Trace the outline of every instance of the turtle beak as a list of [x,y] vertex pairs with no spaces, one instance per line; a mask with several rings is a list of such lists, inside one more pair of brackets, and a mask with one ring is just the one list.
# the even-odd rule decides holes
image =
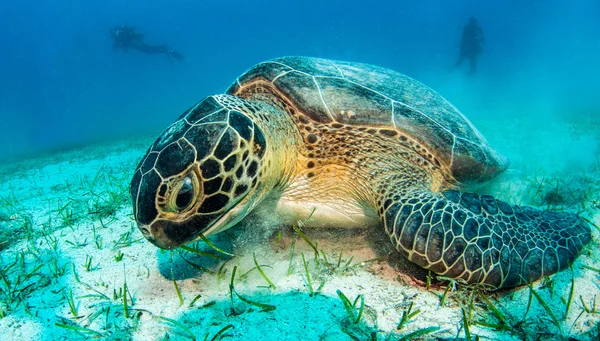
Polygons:
[[163,228],[162,224],[155,224],[150,225],[138,224],[138,228],[142,233],[145,238],[154,245],[162,249],[175,249],[181,245],[166,237]]
[[206,236],[217,234],[228,229],[239,222],[245,217],[249,210],[247,209],[245,205],[239,205],[231,209],[220,218],[213,224],[202,233]]
[[153,234],[150,232],[152,229],[151,225],[139,224],[138,223],[138,228],[142,233],[144,237],[145,238],[154,245],[161,248],[166,249],[170,249],[175,247],[171,247],[160,241],[164,239],[159,239],[155,238]]
[[152,238],[152,236],[150,232],[150,226],[148,225],[138,223],[138,228],[142,233],[145,238],[150,239]]
[[206,229],[199,230],[197,226],[203,226],[192,219],[186,221],[180,222],[165,220],[157,220],[148,225],[139,225],[139,227],[146,239],[159,248],[172,250],[177,248],[184,244],[191,242],[197,239],[198,235],[206,231]]

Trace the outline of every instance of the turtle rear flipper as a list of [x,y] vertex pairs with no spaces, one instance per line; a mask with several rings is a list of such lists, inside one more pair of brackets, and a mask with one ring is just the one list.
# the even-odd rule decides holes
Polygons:
[[541,211],[528,207],[512,206],[491,196],[457,192],[452,190],[441,193],[433,193],[424,190],[412,193],[411,198],[389,199],[383,202],[383,217],[386,231],[396,245],[396,249],[411,261],[440,275],[463,279],[469,283],[484,283],[496,288],[519,286],[565,269],[591,239],[590,227],[578,216],[571,213]]

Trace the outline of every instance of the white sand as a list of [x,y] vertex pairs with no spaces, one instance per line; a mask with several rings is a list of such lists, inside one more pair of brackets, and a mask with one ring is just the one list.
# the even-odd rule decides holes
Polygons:
[[[228,233],[210,238],[220,247],[237,255],[225,262],[182,252],[162,252],[143,239],[135,227],[127,194],[130,174],[151,140],[142,139],[116,142],[6,165],[0,168],[0,237],[10,241],[0,253],[0,264],[4,274],[0,281],[1,338],[5,340],[58,340],[90,338],[117,340],[192,339],[191,333],[198,339],[210,338],[227,325],[234,326],[221,335],[225,340],[366,340],[375,331],[379,340],[395,339],[422,328],[441,327],[434,336],[451,339],[465,336],[461,307],[468,311],[470,288],[460,287],[439,306],[446,284],[435,281],[431,291],[425,290],[422,273],[395,255],[371,262],[391,249],[381,231],[305,231],[334,266],[329,269],[316,264],[313,250],[292,231],[269,221],[261,213],[254,214]],[[505,200],[530,205],[541,205],[543,196],[559,183],[560,193],[571,205],[565,209],[576,210],[600,226],[600,158],[598,154],[599,122],[592,119],[584,122],[552,121],[546,124],[533,120],[491,118],[474,122],[495,147],[512,160],[511,168],[495,181],[479,190]],[[472,323],[470,333],[484,340],[555,340],[558,335],[571,336],[578,340],[597,339],[600,316],[600,273],[583,267],[600,268],[598,231],[594,229],[594,239],[573,265],[574,294],[569,313],[565,318],[566,303],[571,289],[571,271],[566,271],[534,284],[535,290],[553,312],[562,330],[553,325],[549,314],[534,297],[526,319],[521,322],[528,305],[530,290],[525,288],[486,294],[510,321],[512,331],[498,331]],[[366,308],[359,324],[353,324],[336,292],[339,288],[352,301],[359,295],[363,295]],[[259,307],[244,303],[235,295],[232,306],[229,295],[229,283],[234,265],[238,268],[234,290],[247,299],[275,306],[273,311],[261,312]],[[476,294],[471,320],[499,324],[498,320]],[[412,301],[413,311],[420,310],[401,330],[395,330],[403,312]],[[271,289],[255,269],[242,278],[237,277],[254,268],[253,254],[277,289]],[[324,283],[317,295],[310,296],[301,254],[305,254],[314,290]],[[122,295],[125,280],[128,288],[127,303],[129,319],[125,317]],[[185,262],[181,255],[213,272],[205,273]],[[73,316],[66,299],[72,293],[78,316]],[[95,332],[59,328],[56,323],[86,328]],[[172,278],[179,286],[184,304],[180,304]],[[296,238],[290,274],[290,248]],[[342,249],[342,265],[337,268],[337,258]],[[115,259],[120,252],[125,254],[120,262]],[[84,266],[91,259],[89,271]],[[352,255],[350,266],[344,266]]]

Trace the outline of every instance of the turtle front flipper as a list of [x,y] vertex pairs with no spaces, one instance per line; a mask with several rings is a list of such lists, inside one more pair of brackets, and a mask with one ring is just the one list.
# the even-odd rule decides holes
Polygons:
[[405,198],[388,198],[382,202],[381,214],[387,232],[399,252],[415,263],[440,275],[463,279],[469,283],[483,283],[496,288],[519,286],[565,269],[591,239],[590,228],[579,216],[570,213],[542,211],[528,207],[512,206],[491,196],[457,192],[453,190],[437,193],[420,190]]

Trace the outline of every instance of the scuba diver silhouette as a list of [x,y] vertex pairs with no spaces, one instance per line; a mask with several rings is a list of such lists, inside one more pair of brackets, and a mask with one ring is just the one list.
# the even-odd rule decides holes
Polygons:
[[178,60],[183,60],[183,56],[168,45],[164,44],[160,45],[149,45],[144,42],[144,35],[140,33],[133,27],[125,25],[114,26],[110,31],[110,36],[113,41],[113,49],[121,49],[126,51],[131,48],[147,54],[166,54],[169,58],[172,57]]
[[468,23],[463,27],[463,31],[459,47],[459,55],[454,67],[455,68],[459,67],[465,60],[468,60],[470,64],[470,68],[469,73],[472,74],[476,72],[478,55],[482,53],[482,46],[484,41],[483,32],[476,18],[470,17]]

